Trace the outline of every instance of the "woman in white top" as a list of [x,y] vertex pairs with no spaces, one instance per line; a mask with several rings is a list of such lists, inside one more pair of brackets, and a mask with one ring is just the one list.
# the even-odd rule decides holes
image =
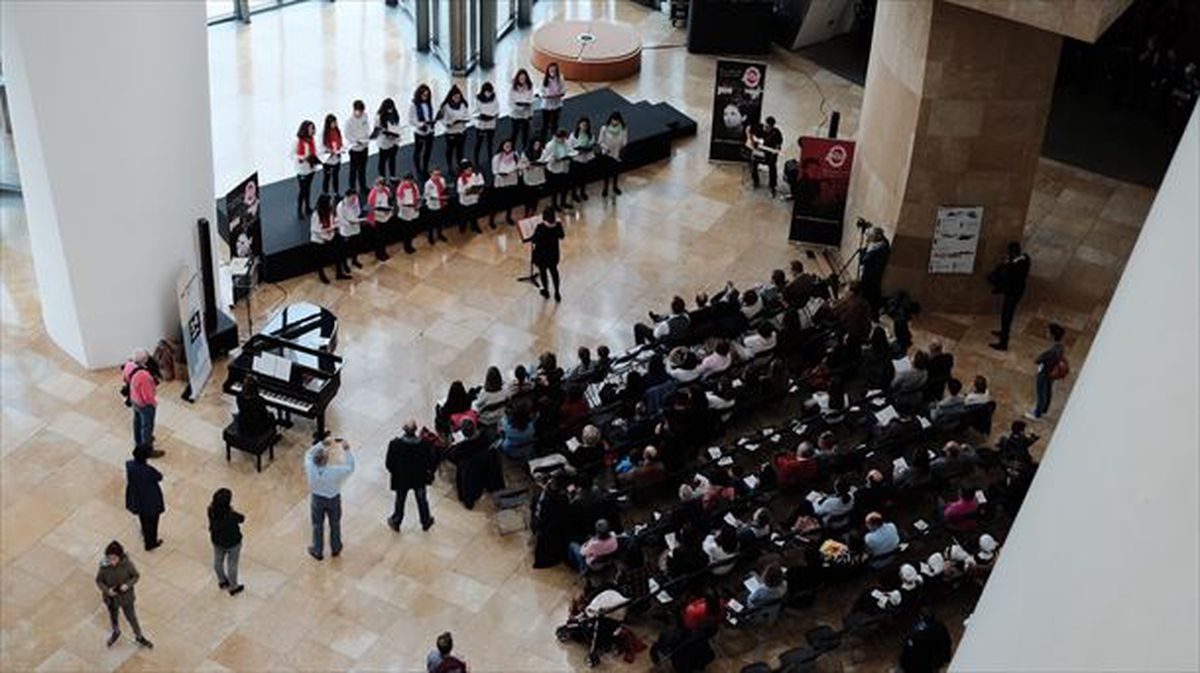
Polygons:
[[610,180],[613,188],[614,198],[622,193],[618,185],[619,165],[622,152],[628,141],[627,125],[619,111],[614,110],[610,115],[607,121],[597,134],[597,143],[603,162],[602,170],[604,174],[603,183],[602,197],[608,197]]
[[545,166],[541,159],[544,150],[544,146],[541,140],[534,137],[530,145],[522,155],[520,161],[520,174],[521,180],[524,185],[525,217],[530,217],[535,213],[543,189],[546,183],[546,175]]
[[310,240],[318,246],[318,277],[322,283],[329,285],[330,281],[325,274],[324,266],[331,263],[335,266],[337,279],[350,279],[349,274],[343,271],[336,226],[332,201],[328,195],[323,194],[318,197],[316,208],[310,217]]
[[565,93],[565,86],[557,63],[553,62],[547,65],[540,93],[542,112],[542,123],[538,136],[544,139],[552,136],[557,132],[559,119]]
[[363,219],[358,192],[351,186],[336,207],[336,221],[338,234],[341,240],[342,255],[340,265],[348,274],[350,264],[359,269],[363,268],[357,257],[355,237],[359,236]]
[[550,183],[551,206],[561,209],[574,209],[568,199],[570,158],[571,152],[568,142],[568,132],[564,129],[559,129],[546,145],[541,156],[541,160],[546,166]]
[[471,230],[475,233],[482,233],[477,220],[477,212],[478,206],[485,182],[483,176],[475,171],[473,164],[465,159],[456,181],[456,190],[461,220],[459,226],[459,231],[464,234],[469,224]]
[[315,142],[316,126],[311,120],[303,120],[297,132],[293,155],[299,188],[297,203],[297,218],[302,220],[313,212],[310,199],[311,187],[316,167],[319,163]]
[[[514,149],[514,143],[512,139],[507,139],[502,142],[500,150],[491,159],[491,170],[493,178],[494,197],[493,202],[506,204],[506,222],[510,225],[514,224],[512,216],[512,207],[518,182],[518,177],[521,158]],[[489,224],[492,229],[496,228],[494,209],[489,216]]]
[[374,245],[376,258],[380,261],[386,261],[390,257],[386,250],[386,242],[382,227],[395,215],[389,187],[385,178],[380,177],[376,179],[375,185],[368,195],[367,202],[366,222]]
[[439,168],[435,166],[431,170],[431,175],[424,185],[422,191],[425,207],[427,211],[426,216],[431,242],[433,237],[446,243],[447,239],[441,229],[441,222],[444,216],[440,211],[444,210],[449,202],[448,188]]
[[[396,186],[395,193],[395,199],[397,206],[397,218],[402,222],[404,246],[406,254],[413,254],[415,250],[412,245],[412,239],[416,234],[417,226],[414,222],[420,217],[420,208],[421,196],[419,188],[411,172],[407,172]],[[433,237],[431,232],[430,237],[430,243],[433,244]]]
[[342,136],[336,116],[328,113],[325,119],[321,138],[323,171],[322,194],[332,194],[336,196],[340,190],[340,171],[341,157],[344,151]]
[[476,95],[475,130],[476,128],[473,156],[473,165],[481,166],[479,159],[480,148],[486,145],[487,152],[485,159],[492,156],[494,151],[493,141],[496,127],[499,116],[499,104],[493,86],[490,82],[484,82]]
[[413,158],[414,169],[418,175],[427,175],[429,171],[429,164],[434,136],[435,116],[433,106],[431,89],[425,84],[420,84],[415,90],[408,114],[408,123],[412,127],[414,135]]
[[509,93],[510,113],[513,140],[516,147],[525,147],[529,141],[531,120],[533,116],[534,96],[533,86],[527,71],[523,68],[517,71],[512,81]]
[[586,185],[589,173],[588,168],[595,155],[595,138],[590,125],[590,119],[585,116],[578,120],[573,131],[568,140],[568,144],[572,151],[571,166],[572,179],[576,184],[572,196],[577,203],[587,200]]
[[397,175],[396,168],[396,157],[398,153],[401,129],[399,115],[393,99],[385,98],[377,111],[376,124],[376,131],[378,135],[378,175],[388,180],[394,179]]
[[457,85],[452,85],[437,113],[437,119],[442,123],[444,132],[444,140],[446,145],[445,156],[447,169],[452,175],[464,158],[463,153],[466,127],[470,117],[469,107],[465,97]]
[[357,188],[361,193],[367,193],[366,178],[366,164],[369,151],[369,144],[371,133],[371,124],[365,112],[365,105],[362,100],[355,100],[352,105],[352,113],[344,123],[343,135],[349,151],[349,186]]

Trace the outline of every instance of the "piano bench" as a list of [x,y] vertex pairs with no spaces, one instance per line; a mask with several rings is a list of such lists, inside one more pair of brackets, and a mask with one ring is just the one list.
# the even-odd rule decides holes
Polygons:
[[223,438],[225,443],[227,463],[231,460],[231,449],[236,448],[251,454],[255,456],[255,466],[257,472],[261,472],[261,459],[263,452],[267,453],[273,462],[274,456],[274,446],[280,438],[279,433],[273,429],[268,432],[254,436],[244,435],[240,431],[235,420],[225,427],[223,431]]

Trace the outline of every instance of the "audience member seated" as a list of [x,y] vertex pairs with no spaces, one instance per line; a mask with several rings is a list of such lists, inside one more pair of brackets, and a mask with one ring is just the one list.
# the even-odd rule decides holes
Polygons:
[[561,414],[560,423],[567,428],[574,427],[589,416],[591,409],[586,399],[583,385],[572,383],[567,386],[564,402],[561,407]]
[[743,523],[738,530],[739,537],[743,544],[750,544],[768,539],[772,532],[772,518],[769,510],[764,507],[761,507],[755,510],[749,522]]
[[864,518],[867,531],[864,537],[864,544],[867,551],[870,555],[869,564],[873,569],[880,569],[887,566],[900,544],[900,537],[896,526],[890,522],[885,522],[882,515],[878,512],[872,512]]
[[471,411],[471,400],[462,381],[455,380],[449,387],[446,398],[435,407],[435,421],[440,431],[447,434],[453,429],[457,429],[461,421],[459,416]]
[[956,531],[974,530],[979,504],[971,488],[963,486],[958,491],[958,498],[944,504],[941,511],[942,517],[948,529]]
[[642,375],[642,382],[647,391],[667,382],[673,380],[667,370],[666,361],[661,353],[655,352],[648,361],[646,370]]
[[783,296],[789,307],[797,310],[805,307],[814,293],[818,281],[816,277],[805,272],[802,262],[794,259],[790,264],[791,276],[784,289]]
[[777,455],[774,460],[774,464],[779,486],[783,488],[787,488],[813,481],[819,476],[819,462],[810,442],[802,441],[797,448],[795,454],[788,453]]
[[507,457],[517,460],[527,460],[533,455],[536,442],[536,424],[529,401],[521,400],[512,405],[502,420],[500,449]]
[[734,567],[738,548],[737,532],[733,527],[724,523],[717,532],[709,534],[703,542],[702,548],[708,556],[710,571],[714,576],[721,577],[729,574]]
[[598,464],[603,460],[606,448],[601,431],[595,425],[586,425],[581,431],[578,445],[574,451],[569,451],[567,458],[572,465],[580,469]]
[[494,430],[504,416],[506,404],[512,391],[505,388],[500,370],[493,366],[488,368],[482,390],[477,394],[472,406],[477,413],[479,424],[490,431]]
[[741,293],[741,303],[740,310],[742,314],[748,321],[752,321],[760,315],[763,309],[763,304],[756,290],[752,289],[748,289]]
[[684,627],[693,632],[715,631],[724,620],[725,600],[718,599],[716,593],[710,590],[705,590],[702,596],[687,603],[682,613],[682,619]]
[[532,391],[535,386],[529,377],[528,371],[524,365],[519,365],[514,368],[513,380],[508,385],[508,392],[510,398]]
[[956,441],[948,441],[944,446],[942,455],[932,461],[930,467],[935,477],[944,480],[951,480],[971,472],[975,468],[976,459],[973,450]]
[[974,560],[977,568],[988,573],[995,561],[996,556],[999,549],[999,544],[992,535],[985,533],[978,538],[978,548],[974,556]]
[[966,410],[965,403],[961,394],[962,384],[957,378],[950,378],[945,385],[947,395],[930,407],[930,417],[932,421],[944,425],[951,425],[960,420]]
[[854,509],[854,498],[853,491],[849,484],[841,479],[836,479],[834,486],[834,494],[822,497],[815,505],[813,510],[815,515],[826,529],[837,530],[845,528],[849,523],[849,517]]
[[933,477],[930,465],[930,460],[927,449],[919,447],[914,450],[911,459],[902,464],[894,464],[893,482],[897,488],[910,490],[923,488],[931,483]]
[[568,554],[574,567],[578,570],[600,570],[607,566],[609,562],[613,560],[619,547],[619,540],[610,529],[609,522],[605,519],[599,519],[595,524],[595,534],[582,544],[572,542],[568,549]]
[[704,393],[707,403],[707,407],[713,411],[724,412],[733,408],[737,402],[737,397],[736,390],[733,386],[732,382],[727,379],[722,379],[715,388],[705,391]]
[[695,528],[690,524],[685,524],[676,535],[676,546],[668,551],[663,560],[662,569],[670,581],[692,576],[707,568],[709,564],[709,557],[702,547],[700,538]]
[[856,281],[850,283],[848,293],[834,302],[830,309],[834,321],[853,343],[857,344],[864,343],[869,336],[872,324],[870,304],[862,297],[860,285]]
[[940,341],[932,341],[929,347],[926,370],[928,377],[925,387],[925,401],[930,402],[936,401],[942,398],[945,386],[952,376],[954,361],[953,355],[945,352]]
[[714,345],[712,352],[703,358],[697,368],[701,378],[708,378],[716,374],[722,373],[729,368],[732,363],[731,349],[729,341],[725,339],[718,339]]
[[[928,379],[927,367],[928,363],[928,357],[924,351],[918,350],[912,357],[910,366],[906,367],[896,366],[896,373],[892,383],[892,394],[893,404],[897,410],[914,411],[923,408],[924,396],[924,389]],[[895,360],[894,365],[898,364]]]
[[666,342],[667,343],[676,342],[684,338],[689,328],[691,320],[687,312],[685,303],[682,297],[676,296],[672,299],[670,308],[671,312],[669,316],[660,316],[651,312],[650,317],[654,324],[653,326],[638,322],[634,327],[634,335],[636,344],[640,345]]
[[619,553],[617,574],[614,580],[617,590],[631,601],[637,601],[646,597],[650,594],[649,580],[651,576],[650,570],[645,563],[645,557],[640,547],[636,544],[630,544],[627,550]]
[[774,269],[771,274],[769,283],[759,284],[757,288],[758,293],[763,302],[765,310],[776,310],[782,308],[784,300],[784,293],[788,283],[786,273],[781,269]]
[[740,361],[750,361],[760,354],[774,349],[777,344],[776,331],[774,326],[768,322],[762,322],[755,331],[743,337],[738,341],[732,342],[732,348]]
[[276,423],[260,393],[257,378],[252,375],[247,375],[243,381],[242,388],[236,397],[237,411],[236,421],[238,433],[244,437],[259,437],[266,434],[275,428]]
[[991,402],[991,398],[988,386],[988,381],[983,375],[977,375],[974,379],[971,392],[967,393],[964,402],[967,407],[978,405],[983,405]]
[[858,512],[873,512],[882,509],[893,501],[895,495],[893,486],[885,481],[883,473],[877,469],[870,469],[867,474],[863,485],[855,491],[855,499]]
[[570,504],[566,489],[565,478],[561,473],[553,476],[539,495],[533,506],[531,527],[536,536],[533,568],[555,567],[564,560],[571,533],[571,517]]
[[1014,420],[1011,425],[1009,434],[1002,437],[997,443],[997,447],[1006,459],[1031,461],[1032,458],[1028,449],[1039,439],[1038,435],[1027,432],[1027,423],[1022,420]]
[[760,585],[747,595],[745,604],[750,610],[758,609],[781,601],[787,595],[788,585],[781,568],[777,563],[771,563],[762,574]]
[[704,373],[700,368],[700,359],[690,349],[680,346],[671,350],[668,357],[667,368],[669,375],[677,381],[684,383],[694,381],[702,377]]
[[592,380],[596,372],[596,363],[592,362],[591,351],[586,347],[580,347],[577,351],[577,355],[579,362],[566,376],[567,380],[571,382],[586,384]]
[[629,470],[617,474],[618,484],[631,486],[636,489],[646,489],[657,485],[666,481],[667,473],[655,447],[651,445],[645,447],[640,454],[641,458],[636,464],[632,464]]

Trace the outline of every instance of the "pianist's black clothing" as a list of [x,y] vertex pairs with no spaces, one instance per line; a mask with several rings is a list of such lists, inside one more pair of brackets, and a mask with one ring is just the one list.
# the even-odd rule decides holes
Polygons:
[[261,396],[257,394],[253,395],[239,394],[237,398],[238,418],[238,427],[240,434],[247,436],[255,436],[263,434],[274,428],[275,422]]

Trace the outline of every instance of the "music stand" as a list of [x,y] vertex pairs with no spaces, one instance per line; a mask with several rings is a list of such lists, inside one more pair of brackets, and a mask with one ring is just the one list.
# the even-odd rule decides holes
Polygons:
[[258,257],[250,256],[244,272],[236,275],[231,274],[231,282],[235,295],[237,289],[245,289],[245,295],[247,326],[247,340],[253,334],[251,298],[258,279],[259,263]]
[[532,258],[533,250],[531,239],[537,227],[542,221],[542,217],[536,214],[529,217],[519,219],[516,224],[517,231],[522,243],[528,243],[530,246],[529,269],[528,275],[516,277],[517,282],[527,282],[540,289],[537,272],[536,272]]

